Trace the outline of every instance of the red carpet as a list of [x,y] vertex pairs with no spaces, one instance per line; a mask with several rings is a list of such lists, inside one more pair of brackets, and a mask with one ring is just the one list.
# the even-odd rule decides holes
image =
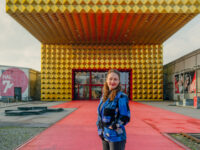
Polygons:
[[[97,111],[98,101],[73,101],[56,106],[54,107],[71,108],[78,108],[78,109],[43,132],[30,141],[25,144],[18,149],[22,150],[102,150],[101,141],[97,134],[96,122],[97,116]],[[182,148],[161,134],[161,133],[166,132],[200,132],[200,120],[189,117],[168,111],[158,108],[147,105],[134,102],[130,102],[131,116],[132,114],[131,122],[126,126],[128,140],[127,138],[126,150],[182,150]]]

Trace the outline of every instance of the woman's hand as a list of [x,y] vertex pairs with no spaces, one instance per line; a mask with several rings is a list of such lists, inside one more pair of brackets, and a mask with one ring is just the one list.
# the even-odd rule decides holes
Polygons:
[[107,127],[110,129],[113,129],[113,127],[111,126]]

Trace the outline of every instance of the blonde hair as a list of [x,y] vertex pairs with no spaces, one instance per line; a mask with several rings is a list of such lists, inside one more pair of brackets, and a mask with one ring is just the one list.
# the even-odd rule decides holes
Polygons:
[[107,82],[106,83],[109,74],[112,73],[114,73],[118,75],[120,81],[120,72],[119,71],[114,69],[110,69],[107,74],[106,81],[104,82],[103,91],[103,102],[105,102],[109,97],[111,102],[112,101],[113,101],[116,95],[120,90],[121,92],[121,87],[120,82],[118,85],[115,89],[111,90],[111,93],[109,93],[109,88]]

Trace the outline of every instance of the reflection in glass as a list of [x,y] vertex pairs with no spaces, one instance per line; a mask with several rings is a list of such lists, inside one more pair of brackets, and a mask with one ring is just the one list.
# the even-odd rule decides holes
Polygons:
[[76,85],[75,88],[75,97],[74,95],[75,99],[89,99],[89,86],[85,86],[79,85],[80,86]]
[[74,99],[77,99],[75,100],[79,99],[78,92],[79,88],[78,90],[78,86],[79,85],[75,84],[74,89]]
[[124,85],[126,84],[122,85],[121,86],[121,90],[129,96],[129,85]]
[[129,72],[120,72],[120,79],[122,91],[128,95],[129,95]]
[[104,83],[106,79],[106,74],[108,73],[104,72],[92,72],[92,84],[104,84]]
[[90,73],[88,72],[76,72],[75,75],[75,84],[89,84],[90,80]]
[[100,98],[102,94],[102,90],[103,86],[92,86],[92,99],[100,99]]
[[120,80],[121,84],[129,84],[129,73],[127,72],[120,72]]

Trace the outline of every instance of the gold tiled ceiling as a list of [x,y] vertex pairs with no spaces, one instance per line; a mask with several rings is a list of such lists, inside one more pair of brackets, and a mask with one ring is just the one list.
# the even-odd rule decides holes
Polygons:
[[22,25],[33,35],[40,41],[47,44],[51,43],[54,44],[161,44],[169,37],[200,12],[200,0],[7,0],[6,11]]

